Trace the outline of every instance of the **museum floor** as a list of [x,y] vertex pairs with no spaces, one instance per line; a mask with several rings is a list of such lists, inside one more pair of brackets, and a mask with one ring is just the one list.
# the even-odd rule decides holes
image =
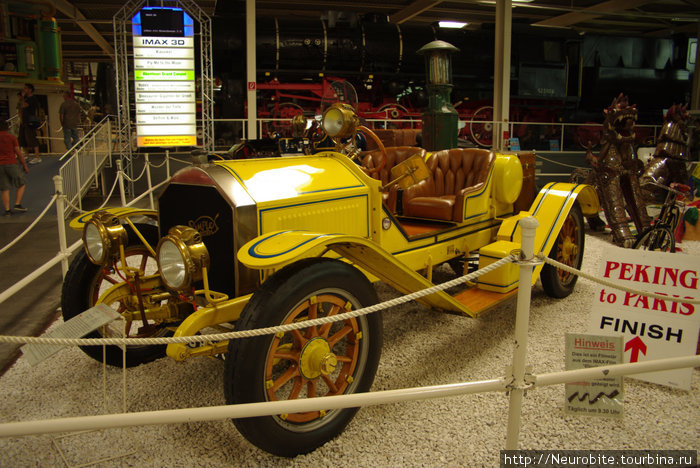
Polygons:
[[[243,466],[392,466],[498,466],[499,451],[504,447],[507,415],[507,396],[493,393],[362,408],[341,436],[310,454],[290,460],[271,456],[248,444],[229,420],[115,429],[60,437],[53,435],[0,439],[0,466],[63,466],[57,447],[61,449],[70,464],[77,465],[108,457],[121,457],[96,466],[204,466],[208,467]],[[498,308],[477,319],[437,313],[412,302],[384,312],[384,346],[373,391],[490,379],[502,375],[511,361],[514,305]],[[691,393],[675,390],[625,377],[624,417],[619,420],[563,415],[564,393],[562,385],[530,390],[524,400],[521,449],[700,449],[700,369],[693,370]],[[122,371],[106,369],[108,410],[103,407],[103,366],[72,347],[31,368],[22,357],[0,378],[1,422],[88,415],[120,411]],[[224,404],[221,360],[201,358],[178,363],[166,358],[127,371],[128,411],[141,411],[219,405]],[[564,369],[564,335],[568,332],[586,333],[589,305],[597,285],[580,279],[573,295],[561,301],[546,297],[539,284],[533,289],[528,363],[536,374]],[[59,300],[60,272],[58,268],[48,278],[37,280],[31,287],[2,305],[1,318],[15,309],[15,318],[3,322],[1,333],[23,334],[38,331],[55,312]],[[55,229],[49,220],[15,252],[0,257],[3,286],[41,255],[56,251]],[[607,234],[587,234],[584,271],[595,272],[609,244]],[[20,226],[19,218],[0,222],[2,246]],[[682,254],[700,255],[700,242],[684,242]],[[380,283],[380,299],[394,297],[396,293]],[[434,279],[439,282],[449,278],[438,270]]]
[[[60,266],[57,266],[8,299],[0,305],[0,335],[34,335],[39,333],[54,319],[60,299],[61,275]],[[0,255],[0,292],[4,291],[52,258],[59,251],[58,228],[55,206],[52,206],[41,221],[18,243]],[[58,159],[58,155],[42,155],[42,163],[30,166],[25,197],[22,204],[29,210],[25,213],[18,213],[8,217],[0,216],[0,249],[18,237],[39,215],[50,201],[55,189],[53,178],[58,173],[61,163]],[[18,345],[0,344],[0,374],[16,359]],[[70,229],[67,233],[69,245],[81,237]],[[13,193],[10,201],[14,200]]]

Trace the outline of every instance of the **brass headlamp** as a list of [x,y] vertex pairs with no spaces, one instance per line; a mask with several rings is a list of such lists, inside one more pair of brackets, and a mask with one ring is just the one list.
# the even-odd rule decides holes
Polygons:
[[167,235],[161,239],[158,245],[156,255],[160,273],[166,288],[176,291],[181,291],[190,287],[193,283],[201,280],[203,276],[203,269],[209,267],[210,259],[207,249],[202,240],[201,235],[196,229],[181,225],[170,228]]
[[84,248],[90,261],[98,265],[106,265],[115,257],[119,255],[121,245],[126,245],[128,242],[128,236],[124,226],[120,224],[119,220],[116,216],[105,211],[101,211],[94,214],[86,224],[83,230],[83,238]]
[[348,104],[339,102],[334,104],[324,111],[322,118],[322,126],[327,135],[332,138],[337,145],[340,140],[354,136],[354,134],[359,124],[359,118],[355,113],[353,107]]

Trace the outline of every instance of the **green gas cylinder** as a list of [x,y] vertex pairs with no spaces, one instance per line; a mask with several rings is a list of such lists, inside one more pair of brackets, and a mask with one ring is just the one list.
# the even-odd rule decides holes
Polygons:
[[61,75],[62,61],[60,45],[59,29],[55,18],[43,18],[39,20],[39,35],[40,53],[43,79],[61,81]]

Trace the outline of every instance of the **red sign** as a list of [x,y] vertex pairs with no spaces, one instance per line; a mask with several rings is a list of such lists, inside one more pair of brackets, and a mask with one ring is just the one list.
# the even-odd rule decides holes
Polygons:
[[248,90],[250,90],[251,91],[256,90],[256,82],[248,82]]

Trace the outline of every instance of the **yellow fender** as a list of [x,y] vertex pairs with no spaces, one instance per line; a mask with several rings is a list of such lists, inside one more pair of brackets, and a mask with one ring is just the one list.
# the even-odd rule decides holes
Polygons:
[[[256,238],[244,245],[238,252],[238,259],[249,268],[262,270],[277,269],[303,258],[322,256],[330,250],[361,269],[364,273],[379,279],[405,294],[421,290],[433,286],[433,283],[396,260],[393,255],[371,240],[362,237],[340,234],[326,234],[303,231],[276,231]],[[419,301],[434,308],[470,314],[468,309],[444,292],[440,291],[420,299]]]
[[93,214],[99,211],[105,211],[110,213],[121,219],[127,218],[133,216],[144,216],[158,220],[158,212],[154,210],[126,207],[113,207],[109,208],[97,209],[84,213],[77,217],[72,219],[68,226],[77,231],[82,232],[85,225],[91,218]]
[[[600,206],[598,198],[594,188],[589,185],[565,183],[549,183],[539,193],[529,210],[504,220],[497,234],[497,241],[481,249],[480,252],[487,252],[489,257],[496,259],[506,257],[514,247],[520,248],[521,238],[520,220],[524,217],[532,216],[536,218],[539,225],[536,232],[534,250],[536,254],[541,253],[549,254],[565,221],[567,216],[576,201],[578,202],[584,216],[590,216],[599,212]],[[503,285],[495,288],[485,288],[492,290],[505,291],[514,286],[513,280],[517,279],[516,267],[512,266],[510,273],[504,273],[509,279],[503,278],[494,282]],[[535,283],[543,266],[541,263],[533,271],[533,284]],[[485,266],[480,263],[480,267]]]
[[535,253],[550,251],[563,224],[574,203],[578,201],[584,216],[588,216],[599,213],[600,205],[595,190],[591,186],[583,184],[559,183],[549,183],[538,194],[529,210],[505,220],[499,229],[497,236],[497,240],[505,240],[521,244],[519,220],[526,216],[533,216],[538,220],[539,226],[537,230],[535,241]]

